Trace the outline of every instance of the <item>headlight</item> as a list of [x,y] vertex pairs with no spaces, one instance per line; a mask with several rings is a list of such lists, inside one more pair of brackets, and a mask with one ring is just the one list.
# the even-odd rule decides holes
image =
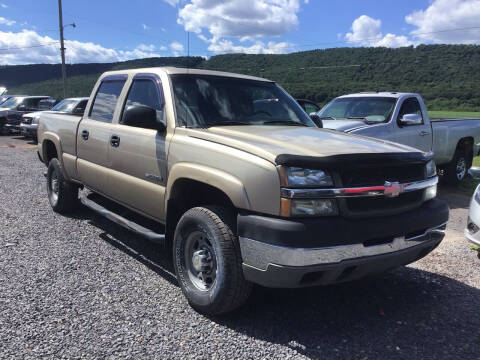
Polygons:
[[430,160],[426,165],[426,177],[428,178],[433,177],[437,175],[436,169],[436,165],[434,161],[435,160]]
[[308,169],[301,168],[295,167],[280,167],[279,171],[281,179],[281,185],[291,187],[333,187],[333,180],[331,176],[326,172],[322,170]]
[[39,116],[36,116],[32,118],[32,120],[31,124],[38,124],[39,118]]
[[479,187],[478,185],[474,195],[475,197],[475,199],[479,205],[480,203],[480,184]]
[[338,209],[337,204],[335,199],[282,199],[281,206],[281,215],[287,217],[317,216],[334,216],[338,215]]
[[425,191],[425,201],[431,200],[432,199],[436,197],[437,193],[437,185],[435,185],[428,187]]

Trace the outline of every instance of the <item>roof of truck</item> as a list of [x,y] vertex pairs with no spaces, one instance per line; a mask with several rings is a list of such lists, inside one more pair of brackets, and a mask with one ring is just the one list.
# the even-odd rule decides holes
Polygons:
[[419,95],[414,93],[394,92],[377,92],[373,91],[371,92],[363,92],[350,94],[339,96],[339,98],[358,97],[381,97],[398,98],[396,99],[406,96],[415,96]]
[[177,74],[189,74],[208,75],[230,77],[238,78],[269,82],[273,82],[270,80],[258,77],[228,72],[209,70],[188,68],[166,67],[154,67],[152,68],[144,68],[124,70],[113,71],[105,72],[102,76],[118,74],[131,74],[151,72],[151,73],[160,72],[164,72],[170,75]]

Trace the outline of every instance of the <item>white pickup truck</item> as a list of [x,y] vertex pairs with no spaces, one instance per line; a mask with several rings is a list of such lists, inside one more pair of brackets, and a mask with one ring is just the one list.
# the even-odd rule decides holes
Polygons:
[[412,93],[382,92],[367,92],[340,96],[334,99],[320,110],[317,114],[323,122],[323,127],[349,133],[373,137],[396,142],[411,146],[427,152],[433,151],[436,164],[443,171],[445,180],[452,185],[460,183],[465,177],[472,164],[473,157],[479,155],[480,145],[480,119],[430,119],[422,97],[418,94]]

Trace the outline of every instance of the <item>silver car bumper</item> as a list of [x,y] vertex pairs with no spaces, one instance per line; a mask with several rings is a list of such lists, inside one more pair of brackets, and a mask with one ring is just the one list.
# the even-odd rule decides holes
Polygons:
[[474,244],[480,246],[480,184],[476,190],[471,200],[469,212],[469,216],[468,220],[467,227],[464,232],[467,239]]
[[240,245],[243,262],[246,266],[253,267],[260,270],[267,270],[270,265],[293,266],[298,267],[337,263],[347,260],[392,253],[398,251],[407,249],[421,244],[433,237],[439,238],[443,238],[445,231],[445,224],[432,229],[429,229],[423,233],[410,238],[400,237],[393,238],[391,242],[383,244],[371,246],[365,246],[362,244],[357,244],[319,248],[311,248],[307,249],[299,248],[292,248],[277,246],[246,238],[240,238]]

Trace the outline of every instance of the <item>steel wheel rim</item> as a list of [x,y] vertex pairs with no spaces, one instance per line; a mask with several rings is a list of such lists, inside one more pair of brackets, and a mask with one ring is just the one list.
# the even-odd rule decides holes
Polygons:
[[216,256],[212,244],[207,235],[200,231],[196,231],[189,234],[185,242],[185,263],[189,279],[196,288],[202,291],[209,291],[214,285],[216,280],[217,270],[217,265]]
[[463,157],[459,159],[456,166],[456,172],[457,178],[458,180],[462,180],[465,177],[466,173],[466,161]]
[[59,182],[56,170],[51,173],[49,184],[49,191],[51,200],[53,204],[56,204],[58,200],[59,188]]

